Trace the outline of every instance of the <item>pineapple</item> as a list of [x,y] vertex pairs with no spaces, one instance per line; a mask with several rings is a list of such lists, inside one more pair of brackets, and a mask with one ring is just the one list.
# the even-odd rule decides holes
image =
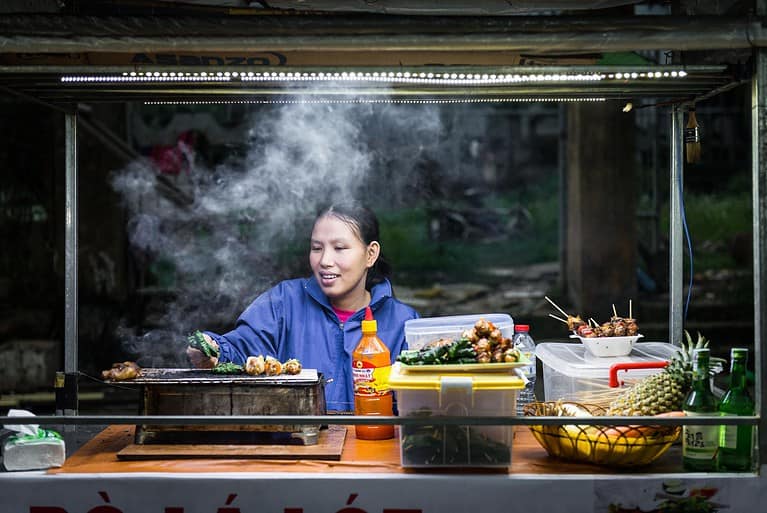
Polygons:
[[[695,343],[689,333],[685,329],[685,339],[682,343],[681,351],[673,357],[668,366],[659,373],[649,376],[619,395],[610,405],[606,414],[617,416],[655,415],[671,411],[680,410],[685,397],[691,387],[692,377],[692,354],[694,349],[708,347],[709,341],[699,333]],[[712,372],[716,372],[717,365],[721,365],[721,359],[711,357],[711,366]]]

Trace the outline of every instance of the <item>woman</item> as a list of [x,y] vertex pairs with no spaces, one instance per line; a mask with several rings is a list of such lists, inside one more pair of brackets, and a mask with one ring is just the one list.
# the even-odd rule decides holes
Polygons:
[[351,356],[361,337],[361,324],[366,306],[370,306],[377,321],[379,338],[388,346],[393,360],[405,348],[404,325],[406,320],[419,317],[415,310],[394,298],[389,278],[390,268],[381,255],[378,220],[370,209],[354,204],[330,206],[317,217],[312,230],[309,260],[313,275],[309,278],[286,280],[262,294],[241,314],[233,330],[222,335],[206,332],[205,337],[220,349],[220,358],[207,358],[198,350],[190,347],[186,351],[195,367],[209,368],[220,362],[244,363],[248,356],[269,355],[283,361],[296,357],[307,368],[316,368],[328,382],[325,389],[327,410],[352,411],[354,407],[351,371]]

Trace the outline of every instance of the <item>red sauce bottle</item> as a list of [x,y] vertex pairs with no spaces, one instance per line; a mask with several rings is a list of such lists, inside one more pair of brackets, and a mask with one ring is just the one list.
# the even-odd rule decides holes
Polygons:
[[[377,323],[374,319],[369,305],[366,309],[365,319],[361,322],[362,337],[352,355],[352,373],[354,385],[354,415],[393,416],[393,395],[388,383],[391,366],[390,352],[387,347],[377,336]],[[355,430],[357,439],[370,440],[381,440],[393,438],[394,434],[394,425],[357,425]]]

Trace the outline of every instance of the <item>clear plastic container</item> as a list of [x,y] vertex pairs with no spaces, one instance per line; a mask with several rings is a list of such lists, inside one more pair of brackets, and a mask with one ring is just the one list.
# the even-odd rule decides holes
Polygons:
[[405,337],[409,349],[420,349],[430,342],[442,338],[448,338],[452,339],[459,338],[463,331],[472,327],[480,319],[485,319],[499,329],[504,337],[512,338],[514,331],[514,324],[510,315],[498,313],[478,314],[424,318],[407,320],[405,324]]
[[[663,342],[637,342],[629,355],[617,357],[600,357],[593,355],[580,343],[539,343],[536,347],[536,357],[541,360],[543,371],[544,401],[564,400],[601,405],[619,393],[619,389],[609,387],[609,377],[610,367],[617,363],[652,362],[668,361],[680,350],[673,345]],[[619,374],[619,380],[624,382],[624,386],[629,386],[648,376],[661,371],[661,369],[637,369]]]
[[[515,416],[517,395],[524,385],[521,378],[511,374],[489,373],[440,375],[436,373],[403,373],[399,363],[392,366],[389,384],[396,393],[400,416]],[[510,467],[513,435],[513,426],[473,425],[401,425],[400,432],[401,466],[414,468],[459,467]]]

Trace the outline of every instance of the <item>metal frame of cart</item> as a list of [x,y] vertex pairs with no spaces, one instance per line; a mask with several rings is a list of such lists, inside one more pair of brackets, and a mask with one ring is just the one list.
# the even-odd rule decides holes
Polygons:
[[[668,97],[675,102],[671,110],[670,305],[669,340],[678,343],[682,336],[683,306],[683,239],[680,201],[683,173],[683,115],[690,100],[700,100],[741,83],[729,76],[722,66],[643,66],[626,68],[587,66],[481,66],[451,67],[448,74],[443,69],[420,66],[393,69],[348,67],[323,68],[243,67],[234,72],[224,69],[200,76],[200,67],[168,66],[34,66],[0,66],[3,90],[51,105],[68,105],[78,100],[125,101],[151,98],[163,101],[269,101],[297,95],[312,95],[312,99],[323,101],[346,97],[349,89],[374,101],[386,95],[403,102],[453,101],[457,102],[547,100],[562,101],[633,97]],[[763,340],[767,331],[767,316],[760,315],[767,302],[767,289],[763,273],[767,264],[767,44],[761,19],[706,21],[707,30],[693,29],[706,37],[691,38],[689,19],[674,25],[672,31],[653,37],[652,25],[642,22],[617,33],[609,43],[599,35],[606,22],[585,20],[586,29],[575,40],[579,50],[599,51],[644,48],[701,49],[752,48],[754,59],[752,86],[752,170],[755,355],[757,416],[742,421],[759,425],[761,461],[767,457],[767,405],[764,398],[767,362]],[[316,45],[329,49],[346,49],[359,45],[359,49],[426,50],[449,48],[471,51],[524,49],[530,37],[538,36],[542,45],[553,45],[550,31],[561,22],[536,19],[538,32],[525,33],[509,27],[485,37],[456,34],[438,36],[411,32],[414,28],[405,26],[389,38],[331,36],[254,38],[247,40],[208,36],[191,37],[155,36],[136,39],[107,36],[99,38],[100,51],[128,50],[139,44],[143,51],[164,51],[183,42],[191,49],[225,50],[262,45],[265,40],[287,49]],[[77,113],[65,107],[66,200],[65,205],[65,387],[77,397],[78,344],[77,231],[78,222]],[[77,51],[89,48],[95,40],[0,36],[0,47],[8,51]],[[94,419],[78,418],[76,403],[61,418],[39,419],[40,423],[135,422],[135,418],[105,417]],[[308,81],[327,82],[319,94],[303,87]],[[214,422],[218,419],[198,417],[185,422]],[[525,419],[507,419],[510,424],[525,424]],[[343,423],[354,423],[356,419],[347,417]],[[331,84],[342,80],[343,89]],[[687,80],[677,80],[681,71]],[[663,23],[674,24],[674,17]]]

